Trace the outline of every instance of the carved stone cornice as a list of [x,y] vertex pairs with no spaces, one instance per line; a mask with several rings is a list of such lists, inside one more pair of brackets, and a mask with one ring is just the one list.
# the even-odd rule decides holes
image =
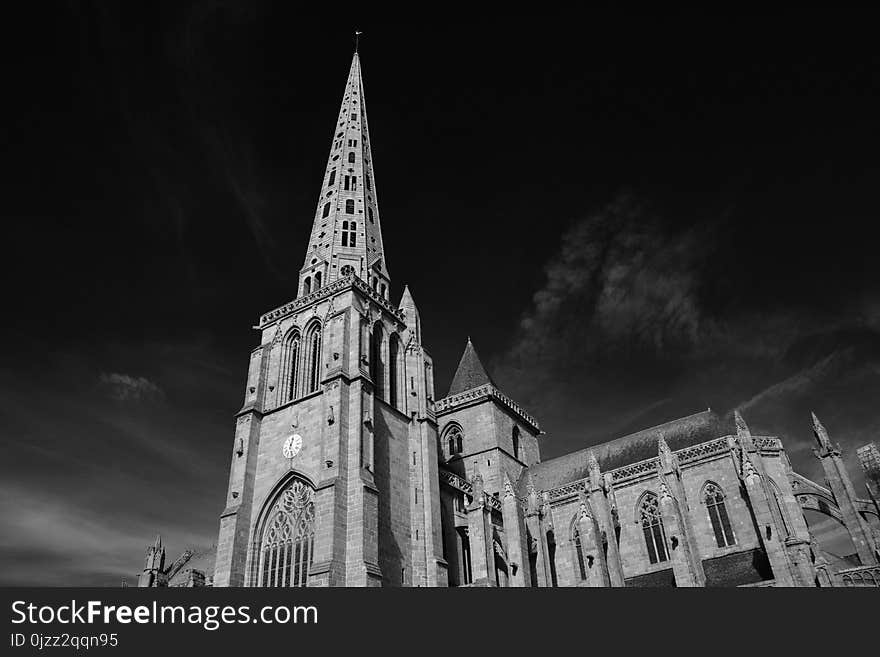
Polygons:
[[435,403],[435,410],[438,416],[463,406],[468,405],[484,398],[492,398],[510,410],[520,419],[536,431],[541,432],[537,420],[511,399],[492,384],[483,385],[439,400]]
[[351,288],[356,289],[403,324],[405,320],[405,314],[403,310],[395,307],[374,290],[365,281],[353,274],[331,283],[310,294],[300,297],[262,315],[255,329],[262,329],[276,321],[284,318],[300,309]]

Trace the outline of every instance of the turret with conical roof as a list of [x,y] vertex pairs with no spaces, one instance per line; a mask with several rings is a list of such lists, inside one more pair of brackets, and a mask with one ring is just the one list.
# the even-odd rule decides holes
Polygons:
[[452,396],[486,384],[495,385],[482,363],[469,336],[467,343],[450,386],[447,396]]
[[441,451],[446,467],[468,478],[478,469],[482,471],[487,492],[493,494],[501,491],[505,474],[513,481],[518,481],[524,467],[540,461],[537,437],[541,432],[536,420],[515,402],[500,390],[481,360],[472,340],[468,338],[446,397],[437,402],[435,408],[437,421],[441,431]]

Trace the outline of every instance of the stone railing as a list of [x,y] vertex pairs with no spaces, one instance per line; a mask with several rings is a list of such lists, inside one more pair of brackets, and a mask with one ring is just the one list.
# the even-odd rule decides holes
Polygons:
[[[440,481],[447,484],[465,494],[469,496],[473,499],[474,492],[472,483],[457,474],[441,469],[438,470]],[[494,496],[484,493],[484,497],[489,507],[498,512],[502,512],[502,505],[500,500]]]
[[659,468],[659,457],[649,459],[615,469],[611,471],[612,481],[615,482],[627,480],[654,474]]
[[583,491],[587,491],[587,479],[585,478],[572,483],[567,484],[548,491],[548,496],[551,501],[554,501],[576,495]]
[[[722,454],[729,450],[728,436],[724,436],[673,452],[681,464],[694,462],[704,458]],[[659,457],[648,459],[608,471],[614,484],[648,476],[653,476],[659,469]],[[548,501],[557,501],[578,495],[580,492],[588,490],[588,478],[583,478],[546,491]],[[465,479],[453,473],[440,469],[440,480],[473,497],[473,485]],[[781,441],[770,437],[752,437],[756,445],[762,451],[782,450]],[[438,410],[443,402],[450,400],[455,401],[462,397],[468,400],[490,393],[481,390],[494,387],[487,385],[437,402]],[[491,507],[501,511],[501,502],[495,497],[487,495]],[[447,407],[444,403],[443,408]]]
[[[678,459],[680,464],[692,463],[701,459],[723,454],[729,450],[728,436],[725,436],[689,447],[674,452]],[[648,459],[614,469],[610,471],[613,483],[622,482],[647,476],[652,476],[659,470],[659,457]],[[582,490],[586,489],[587,479],[586,478],[557,487],[548,491],[551,500],[558,500],[575,495]],[[782,450],[780,439],[769,437],[752,437],[756,445],[761,451]]]
[[852,587],[880,587],[880,565],[870,565],[846,569],[836,572],[835,577],[837,586]]
[[471,483],[462,477],[446,470],[441,469],[438,471],[441,482],[445,483],[458,490],[471,496],[473,496],[473,487]]
[[404,311],[395,307],[360,278],[353,274],[337,280],[323,287],[316,291],[287,303],[261,316],[257,328],[262,328],[274,321],[284,318],[299,309],[308,306],[313,303],[352,287],[357,289],[397,319],[404,323]]
[[782,443],[778,438],[768,437],[753,437],[753,441],[760,450],[765,451],[777,451],[782,450]]
[[492,397],[511,410],[537,431],[541,431],[537,420],[501,391],[491,384],[483,385],[437,401],[435,405],[435,410],[438,414],[456,407],[465,403],[486,397]]
[[728,451],[729,447],[728,441],[726,437],[722,437],[679,450],[675,453],[680,463],[686,463],[699,460],[705,457],[713,456]]
[[[727,435],[719,438],[711,440],[678,450],[674,452],[680,464],[685,464],[726,453],[730,448]],[[659,460],[656,456],[636,463],[618,468],[611,471],[612,477],[614,482],[629,480],[652,474],[659,469]],[[752,437],[757,448],[762,452],[773,451],[778,451],[782,449],[781,440],[771,437]]]

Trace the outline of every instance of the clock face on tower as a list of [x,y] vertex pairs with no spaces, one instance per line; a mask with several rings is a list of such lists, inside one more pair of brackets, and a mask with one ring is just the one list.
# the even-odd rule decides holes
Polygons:
[[302,447],[303,439],[299,434],[293,434],[287,438],[283,445],[282,452],[284,457],[290,459],[294,458],[300,451]]

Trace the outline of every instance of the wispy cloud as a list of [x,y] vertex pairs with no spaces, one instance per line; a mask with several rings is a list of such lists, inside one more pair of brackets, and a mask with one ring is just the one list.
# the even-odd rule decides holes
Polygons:
[[[63,585],[118,585],[122,576],[132,577],[141,566],[145,547],[161,531],[173,551],[208,545],[215,539],[216,515],[223,507],[222,493],[231,451],[230,416],[239,401],[240,384],[229,365],[206,340],[183,343],[104,344],[102,348],[70,350],[70,346],[43,345],[46,360],[29,370],[0,374],[0,409],[3,447],[7,456],[0,466],[0,584]],[[230,450],[216,448],[217,436],[228,435]]]
[[849,361],[848,356],[850,352],[835,351],[811,365],[782,380],[762,390],[743,403],[737,406],[744,411],[766,402],[783,400],[799,394],[813,391],[814,387],[825,381]]
[[[574,223],[546,265],[546,279],[525,310],[509,348],[493,363],[496,379],[546,425],[545,458],[710,407],[722,413],[738,406],[759,430],[783,436],[795,466],[808,476],[822,476],[811,452],[810,409],[827,419],[838,440],[852,451],[880,422],[871,394],[880,389],[880,334],[872,324],[880,305],[842,297],[822,310],[800,304],[798,299],[775,298],[770,305],[757,303],[738,277],[761,266],[723,243],[733,229],[721,218],[685,228],[651,214],[635,197],[623,195],[597,212]],[[859,482],[860,472],[851,454],[852,473]],[[718,289],[738,291],[719,300]]]
[[147,399],[159,399],[165,396],[163,391],[154,383],[142,376],[136,377],[119,373],[100,373],[99,382],[105,389],[110,397],[119,401],[139,401]]
[[[91,507],[76,502],[67,495],[53,495],[37,488],[1,483],[0,488],[0,553],[6,566],[0,572],[0,585],[47,585],[54,586],[97,585],[118,586],[124,578],[131,582],[149,539],[156,531],[150,520],[137,514],[109,514],[97,507]],[[212,536],[194,534],[185,527],[172,527],[175,541],[188,545],[210,545]]]
[[565,340],[565,345],[586,353],[618,348],[625,344],[628,349],[640,346],[661,355],[671,348],[691,347],[697,343],[706,322],[698,299],[701,263],[712,250],[712,232],[709,224],[677,232],[666,231],[633,197],[623,195],[601,210],[577,222],[562,236],[560,249],[546,265],[546,283],[534,294],[532,306],[521,318],[517,337],[506,358],[513,360],[527,360],[544,357],[558,349],[560,335],[578,339],[575,343]]

